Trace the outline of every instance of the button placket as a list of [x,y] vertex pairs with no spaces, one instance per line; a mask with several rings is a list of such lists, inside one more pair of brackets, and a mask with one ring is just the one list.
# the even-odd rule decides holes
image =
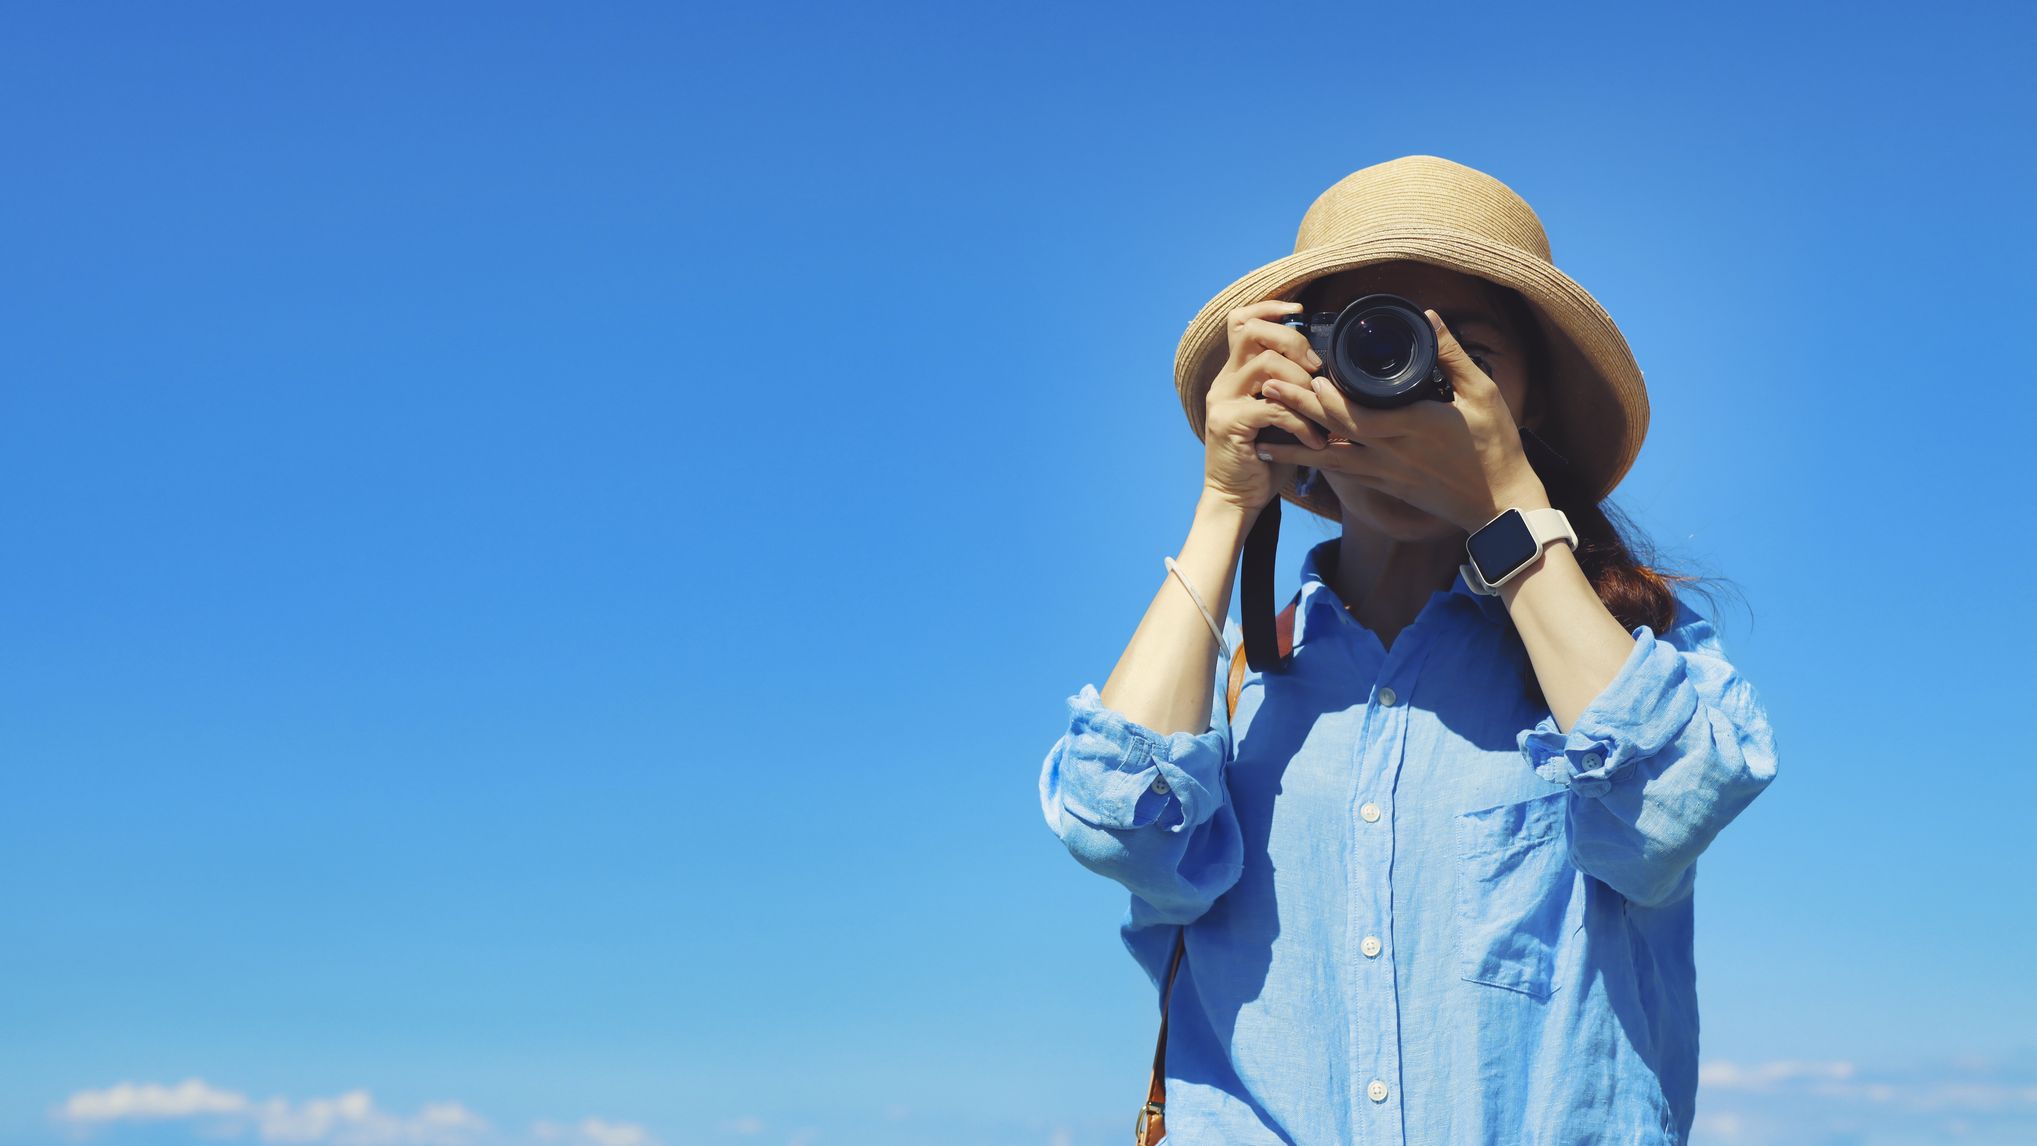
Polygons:
[[[1352,978],[1357,997],[1352,1000],[1350,1084],[1371,1099],[1364,1106],[1379,1111],[1378,1118],[1391,1121],[1396,1110],[1385,1080],[1399,1075],[1399,1001],[1393,963],[1382,958],[1391,926],[1394,832],[1385,806],[1394,789],[1400,757],[1405,747],[1408,711],[1402,689],[1381,682],[1374,687],[1362,726],[1364,733],[1357,748],[1356,777],[1360,789],[1354,831],[1355,885],[1371,894],[1354,895],[1348,925],[1349,949],[1362,957],[1353,963]],[[1378,673],[1379,681],[1406,674],[1404,651],[1418,649],[1418,641],[1397,640]]]
[[1391,873],[1396,834],[1386,808],[1395,791],[1413,711],[1407,702],[1440,632],[1435,619],[1426,615],[1404,629],[1377,668],[1377,681],[1398,680],[1399,685],[1377,684],[1364,721],[1356,763],[1361,793],[1374,797],[1359,804],[1355,833],[1357,858],[1372,869],[1354,872],[1353,886],[1374,889],[1370,897],[1354,896],[1348,934],[1365,967],[1376,969],[1376,974],[1356,973],[1353,978],[1372,987],[1352,1002],[1350,1084],[1355,1091],[1364,1079],[1363,1089],[1385,1138],[1396,1139],[1400,1131],[1401,1103],[1387,1081],[1400,1078],[1400,1000],[1393,961],[1384,958],[1393,926]]

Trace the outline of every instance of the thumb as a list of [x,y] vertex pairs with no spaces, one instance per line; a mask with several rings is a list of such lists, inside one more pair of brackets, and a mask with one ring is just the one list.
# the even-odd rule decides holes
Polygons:
[[1480,369],[1446,326],[1438,313],[1431,308],[1423,312],[1436,335],[1438,346],[1438,358],[1454,389],[1463,392],[1497,391],[1497,384]]

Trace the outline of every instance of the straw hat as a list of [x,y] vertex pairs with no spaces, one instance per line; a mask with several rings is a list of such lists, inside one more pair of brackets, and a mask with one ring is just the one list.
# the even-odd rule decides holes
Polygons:
[[[1521,197],[1494,177],[1455,162],[1430,155],[1411,155],[1369,166],[1342,178],[1316,198],[1302,218],[1293,253],[1248,272],[1213,297],[1190,322],[1176,350],[1175,375],[1181,402],[1199,441],[1205,436],[1205,395],[1229,355],[1225,316],[1236,306],[1291,295],[1311,279],[1391,259],[1434,264],[1518,290],[1542,327],[1549,353],[1546,375],[1529,382],[1545,389],[1548,422],[1541,435],[1569,462],[1571,477],[1597,500],[1612,491],[1637,456],[1650,418],[1643,376],[1621,332],[1595,298],[1552,264],[1549,244],[1539,218]],[[1333,520],[1339,516],[1334,494],[1321,482],[1307,495],[1298,494],[1291,476],[1279,497]]]

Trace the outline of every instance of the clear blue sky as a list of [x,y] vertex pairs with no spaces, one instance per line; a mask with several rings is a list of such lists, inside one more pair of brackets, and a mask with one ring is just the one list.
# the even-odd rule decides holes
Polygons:
[[[1100,1146],[1125,1140],[1150,1066],[1156,1002],[1115,934],[1124,893],[1074,864],[1040,818],[1035,782],[1073,691],[1104,679],[1187,530],[1202,458],[1171,389],[1172,350],[1196,308],[1239,275],[1290,250],[1301,211],[1337,177],[1403,153],[1439,154],[1498,175],[1539,210],[1557,258],[1620,322],[1653,388],[1653,432],[1617,497],[1678,566],[1731,578],[1745,604],[1719,614],[1729,649],[1771,705],[1782,775],[1700,863],[1701,1142],[1879,1145],[2037,1137],[2037,986],[2033,986],[2030,536],[2033,19],[2026,5],[1783,6],[871,6],[15,4],[0,23],[0,521],[7,539],[0,635],[0,1144],[240,1142]],[[1280,577],[1329,527],[1288,513]]]

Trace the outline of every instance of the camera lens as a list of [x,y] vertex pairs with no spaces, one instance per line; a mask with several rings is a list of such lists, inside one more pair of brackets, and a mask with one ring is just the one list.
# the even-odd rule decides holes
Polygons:
[[1392,378],[1405,368],[1413,352],[1416,342],[1413,330],[1403,321],[1391,315],[1383,314],[1367,317],[1355,323],[1351,332],[1351,347],[1355,364],[1367,373],[1382,379]]
[[1436,361],[1436,339],[1418,305],[1402,296],[1388,292],[1372,292],[1346,304],[1330,324],[1331,352],[1325,356],[1332,368],[1331,379],[1347,397],[1360,404],[1377,407],[1393,407],[1428,398],[1451,401],[1450,392]]

